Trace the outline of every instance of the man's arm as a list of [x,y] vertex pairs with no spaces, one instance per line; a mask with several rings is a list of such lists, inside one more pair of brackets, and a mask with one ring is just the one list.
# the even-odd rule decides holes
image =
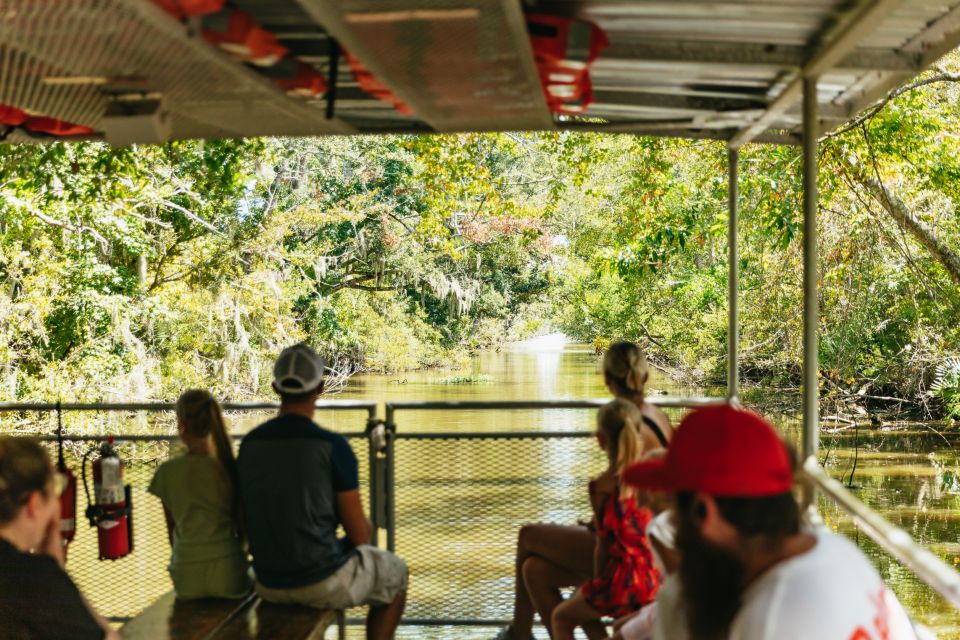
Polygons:
[[175,522],[172,514],[167,507],[165,503],[163,507],[169,542],[172,548],[174,542],[174,538]]
[[359,489],[336,492],[338,513],[349,541],[355,546],[369,544],[373,529],[372,524],[364,513]]

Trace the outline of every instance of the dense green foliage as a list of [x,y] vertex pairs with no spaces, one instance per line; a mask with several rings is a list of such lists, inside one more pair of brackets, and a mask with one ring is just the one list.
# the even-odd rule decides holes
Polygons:
[[[726,356],[726,151],[721,143],[580,134],[478,135],[192,142],[114,150],[98,143],[0,147],[0,378],[3,399],[169,398],[186,385],[206,384],[231,397],[262,394],[272,356],[284,344],[307,338],[347,372],[360,368],[386,371],[456,363],[465,352],[543,331],[560,330],[587,342],[622,337],[643,341],[658,364],[698,383],[721,382]],[[851,125],[825,138],[821,149],[822,365],[824,392],[839,399],[898,396],[914,404],[960,413],[960,341],[960,285],[950,267],[951,250],[960,252],[960,115],[957,83],[948,63]],[[801,197],[799,149],[750,145],[742,151],[740,175],[743,372],[752,381],[796,386],[800,361]],[[922,229],[911,231],[904,210]],[[877,184],[893,197],[877,197]]]
[[[821,384],[824,395],[839,401],[872,402],[894,407],[944,410],[960,417],[960,377],[945,362],[960,349],[960,281],[949,266],[960,250],[960,212],[958,208],[960,111],[960,76],[937,68],[850,127],[826,136],[821,146],[820,181]],[[726,363],[726,151],[718,144],[640,139],[592,139],[590,177],[567,211],[572,253],[567,269],[563,327],[581,338],[625,335],[645,342],[660,363],[704,382],[723,383]],[[769,385],[799,385],[801,353],[801,156],[796,148],[749,146],[740,153],[742,371],[748,378]],[[914,233],[890,212],[893,200],[923,228]],[[871,185],[882,184],[890,197],[878,197]]]
[[323,350],[343,373],[359,367],[387,370],[446,364],[464,348],[475,348],[535,329],[522,326],[523,312],[545,292],[550,262],[539,207],[522,202],[531,195],[516,175],[524,154],[509,152],[515,142],[509,137],[470,136],[457,138],[341,139],[195,143],[117,150],[98,144],[3,147],[0,153],[0,283],[0,356],[4,398],[168,398],[186,385],[203,384],[235,397],[263,393],[271,359],[282,345],[306,338]]

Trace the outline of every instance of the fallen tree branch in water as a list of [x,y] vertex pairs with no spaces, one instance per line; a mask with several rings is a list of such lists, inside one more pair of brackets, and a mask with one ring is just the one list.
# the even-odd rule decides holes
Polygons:
[[[854,420],[837,415],[832,415],[830,416],[825,416],[821,418],[821,422],[829,421],[845,423],[849,425],[854,425],[858,423]],[[848,428],[847,426],[843,428]],[[837,430],[842,430],[841,428]]]
[[841,396],[845,398],[875,400],[879,401],[903,403],[917,405],[917,401],[891,396],[881,396],[842,391],[838,389],[833,395],[836,396]]

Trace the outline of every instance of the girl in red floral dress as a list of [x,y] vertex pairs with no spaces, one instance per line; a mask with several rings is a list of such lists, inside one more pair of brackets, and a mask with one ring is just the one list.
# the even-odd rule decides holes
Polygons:
[[[634,404],[621,400],[614,400],[599,410],[597,437],[609,460],[609,468],[590,483],[590,497],[595,516],[596,538],[595,561],[595,577],[583,585],[566,601],[555,609],[550,629],[553,640],[573,640],[575,627],[600,620],[604,616],[616,618],[632,613],[654,600],[660,581],[645,529],[654,515],[648,507],[639,507],[634,489],[620,482],[620,474],[643,455],[643,446],[639,435],[642,424],[642,415]],[[597,634],[585,628],[592,640]],[[598,625],[589,625],[593,630]]]

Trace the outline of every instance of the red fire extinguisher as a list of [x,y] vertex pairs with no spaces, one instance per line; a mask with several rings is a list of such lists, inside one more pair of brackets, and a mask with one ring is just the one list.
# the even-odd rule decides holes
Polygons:
[[99,555],[100,560],[115,560],[128,555],[133,549],[132,503],[131,486],[123,484],[123,464],[113,447],[113,437],[109,437],[108,442],[99,449],[100,457],[93,461],[94,502],[90,503],[90,495],[86,477],[86,461],[91,452],[84,457],[83,474],[84,485],[89,505],[86,514],[91,526],[97,527]]
[[64,545],[64,555],[66,556],[67,547],[74,538],[76,530],[76,508],[77,486],[76,477],[66,465],[64,457],[62,420],[60,403],[58,401],[57,406],[58,436],[58,459],[56,470],[63,478],[62,490],[60,496],[60,527],[61,535]]

